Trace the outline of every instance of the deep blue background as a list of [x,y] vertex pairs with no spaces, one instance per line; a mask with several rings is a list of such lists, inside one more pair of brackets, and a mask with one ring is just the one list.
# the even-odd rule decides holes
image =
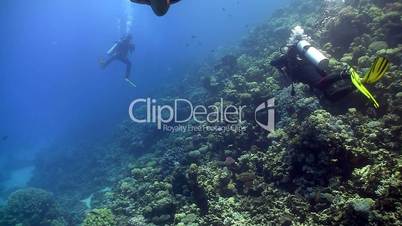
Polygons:
[[254,26],[269,18],[271,12],[289,1],[267,0],[185,0],[173,6],[166,17],[156,17],[148,6],[132,5],[133,26],[132,31],[137,49],[132,58],[134,63],[133,78],[138,87],[134,89],[123,80],[124,66],[116,62],[104,71],[99,69],[98,60],[123,33],[128,1],[120,0],[1,0],[0,7],[0,137],[9,136],[5,141],[0,140],[0,170],[5,166],[18,166],[14,159],[29,158],[34,152],[51,145],[72,144],[106,138],[118,123],[128,118],[127,112],[130,101],[139,96],[155,95],[159,86],[188,72],[210,56],[211,50],[234,45],[247,34],[250,26]]

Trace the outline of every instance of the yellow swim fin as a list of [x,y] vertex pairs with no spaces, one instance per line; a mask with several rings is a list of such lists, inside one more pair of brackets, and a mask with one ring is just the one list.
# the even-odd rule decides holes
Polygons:
[[371,101],[375,108],[379,108],[380,105],[379,104],[372,94],[371,94],[363,84],[359,75],[351,66],[349,69],[350,77],[351,75],[351,80],[355,87],[365,96]]
[[370,70],[367,72],[365,76],[361,81],[366,84],[373,84],[377,82],[378,80],[382,78],[384,74],[388,71],[390,64],[388,60],[386,58],[382,57],[377,57],[372,66]]

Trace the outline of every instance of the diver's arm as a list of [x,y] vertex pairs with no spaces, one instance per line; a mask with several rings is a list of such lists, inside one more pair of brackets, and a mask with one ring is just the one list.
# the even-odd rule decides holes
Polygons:
[[282,70],[283,67],[286,67],[287,63],[287,55],[282,55],[280,58],[273,60],[270,62],[270,65],[274,67],[279,70]]
[[107,51],[107,55],[111,55],[115,54],[117,47],[119,43],[117,42]]
[[287,70],[288,60],[288,55],[285,54],[278,58],[270,62],[271,66],[275,67],[281,74],[285,76],[290,77]]

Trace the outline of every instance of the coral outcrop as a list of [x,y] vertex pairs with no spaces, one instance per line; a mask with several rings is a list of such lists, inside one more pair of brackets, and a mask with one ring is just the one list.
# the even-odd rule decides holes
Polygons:
[[27,189],[18,190],[10,195],[6,206],[0,211],[0,225],[7,225],[30,226],[34,225],[37,226],[65,226],[69,225],[64,216],[65,214],[56,201],[52,194],[41,189],[33,188],[25,188]]

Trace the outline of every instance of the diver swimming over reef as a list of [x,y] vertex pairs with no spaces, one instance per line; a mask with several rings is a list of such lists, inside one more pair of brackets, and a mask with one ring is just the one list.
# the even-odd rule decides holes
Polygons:
[[340,72],[327,72],[329,61],[320,51],[312,46],[308,36],[304,34],[304,31],[299,25],[292,30],[292,34],[288,43],[286,52],[280,57],[271,61],[271,65],[278,69],[282,74],[286,75],[294,82],[299,82],[304,83],[315,89],[321,90],[329,101],[336,101],[341,99],[352,92],[357,89],[372,102],[375,108],[380,107],[377,101],[374,97],[363,84],[374,84],[386,73],[389,67],[389,61],[382,57],[378,57],[371,68],[362,79],[352,67],[348,65]]
[[135,85],[129,78],[129,77],[131,73],[132,64],[129,58],[129,55],[135,50],[135,46],[132,42],[132,35],[129,34],[114,44],[111,49],[107,52],[109,59],[105,60],[101,58],[100,64],[102,68],[102,69],[106,68],[109,64],[116,60],[117,60],[125,64],[126,66],[125,78],[127,82],[128,82],[133,86],[135,87]]
[[168,11],[171,4],[174,4],[180,1],[181,0],[130,0],[131,2],[136,3],[142,4],[146,4],[151,6],[154,12],[157,16],[161,16],[165,15]]

